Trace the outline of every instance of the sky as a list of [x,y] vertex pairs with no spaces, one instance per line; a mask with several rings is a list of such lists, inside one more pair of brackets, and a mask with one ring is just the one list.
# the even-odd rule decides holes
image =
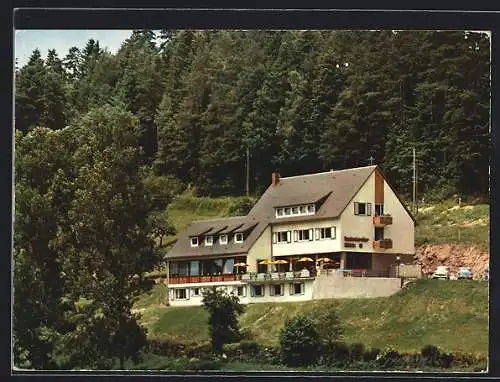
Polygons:
[[44,59],[49,49],[55,49],[60,59],[65,57],[71,47],[75,46],[81,49],[85,46],[88,40],[92,38],[99,42],[101,49],[107,47],[111,53],[115,53],[119,48],[122,42],[130,36],[132,32],[131,30],[16,30],[15,37],[14,54],[18,61],[18,67],[21,67],[28,62],[29,57],[37,47],[40,51]]

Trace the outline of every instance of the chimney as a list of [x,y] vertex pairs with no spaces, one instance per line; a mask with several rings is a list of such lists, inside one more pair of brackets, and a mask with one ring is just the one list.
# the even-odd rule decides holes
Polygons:
[[280,173],[274,172],[272,174],[272,186],[276,186],[279,182],[280,177],[279,174]]

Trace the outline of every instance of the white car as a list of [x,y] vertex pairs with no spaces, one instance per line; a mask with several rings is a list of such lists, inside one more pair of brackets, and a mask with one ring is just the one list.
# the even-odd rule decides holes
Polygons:
[[432,275],[432,278],[435,279],[448,279],[450,278],[449,273],[449,268],[446,266],[437,266],[436,270],[435,271]]

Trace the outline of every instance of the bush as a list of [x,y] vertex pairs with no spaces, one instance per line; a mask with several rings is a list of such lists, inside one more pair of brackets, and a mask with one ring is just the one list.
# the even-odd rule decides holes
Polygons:
[[280,345],[284,361],[287,365],[294,366],[298,366],[309,365],[313,363],[317,356],[320,343],[318,332],[316,330],[312,321],[307,316],[298,316],[286,320],[284,328],[280,331]]
[[363,360],[363,357],[365,352],[365,348],[364,344],[360,343],[352,343],[349,348],[350,356],[350,360],[353,361],[359,361]]
[[363,355],[363,360],[366,362],[375,361],[381,352],[382,351],[378,348],[371,348],[370,350],[366,350]]
[[429,366],[436,366],[438,365],[438,361],[440,357],[440,352],[438,348],[436,346],[432,345],[425,345],[421,350],[421,354],[423,358],[424,363]]
[[240,344],[240,348],[243,353],[253,355],[258,354],[260,349],[258,344],[254,341],[250,341],[242,340]]
[[323,344],[321,348],[321,356],[320,361],[322,365],[329,366],[346,366],[350,361],[350,355],[349,346],[345,342],[339,341],[332,341]]
[[338,341],[343,338],[343,329],[341,326],[340,320],[337,314],[333,303],[332,303],[318,305],[309,313],[307,315],[313,323],[322,341],[326,343]]
[[397,351],[391,347],[389,347],[380,353],[377,360],[379,365],[384,369],[389,369],[401,367],[403,366],[402,355]]

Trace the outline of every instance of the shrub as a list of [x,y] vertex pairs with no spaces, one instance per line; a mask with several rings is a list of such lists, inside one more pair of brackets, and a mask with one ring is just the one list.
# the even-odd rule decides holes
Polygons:
[[380,353],[381,353],[381,350],[378,348],[371,348],[370,350],[366,350],[363,355],[363,360],[367,362],[371,361],[375,361]]
[[322,365],[329,366],[344,366],[348,364],[350,360],[350,355],[349,346],[345,342],[339,341],[332,341],[323,344],[321,348],[321,357],[320,361]]
[[436,346],[432,345],[425,345],[421,350],[421,354],[426,365],[433,366],[437,366],[440,355],[440,351],[439,350]]
[[280,344],[282,353],[284,360],[287,365],[295,366],[308,365],[313,363],[317,356],[320,343],[318,332],[316,330],[312,321],[307,316],[298,316],[286,320],[284,328],[280,331]]
[[402,357],[400,353],[391,347],[387,348],[379,354],[378,359],[378,364],[384,369],[390,369],[403,366],[402,365]]
[[350,360],[353,361],[359,361],[363,360],[363,356],[365,352],[365,348],[364,344],[360,343],[352,343],[349,348],[350,356]]
[[210,370],[219,370],[221,367],[222,362],[220,360],[206,359],[200,359],[202,360],[197,360],[191,363],[189,367],[189,370],[199,371]]
[[329,342],[340,341],[343,337],[343,329],[339,318],[337,314],[333,303],[318,305],[307,315],[313,323],[322,341],[326,343]]
[[240,342],[240,348],[244,354],[249,354],[253,355],[258,354],[258,353],[260,349],[258,344],[254,341],[248,341],[244,340]]

